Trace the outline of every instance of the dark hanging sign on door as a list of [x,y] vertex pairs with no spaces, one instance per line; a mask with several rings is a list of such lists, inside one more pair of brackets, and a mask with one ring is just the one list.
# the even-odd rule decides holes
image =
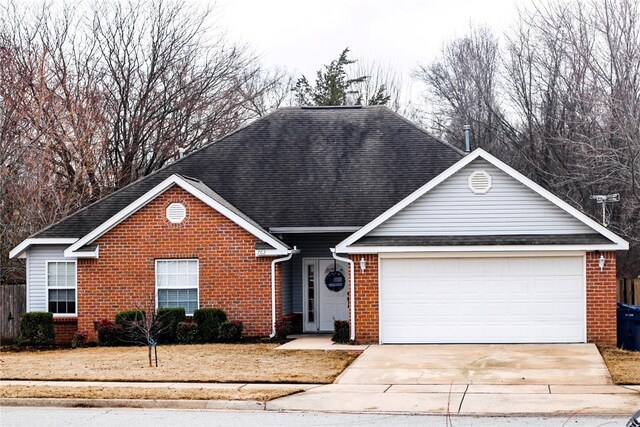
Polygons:
[[335,270],[328,273],[325,278],[325,284],[329,290],[336,292],[340,291],[344,288],[346,283],[346,279],[344,275],[340,272]]

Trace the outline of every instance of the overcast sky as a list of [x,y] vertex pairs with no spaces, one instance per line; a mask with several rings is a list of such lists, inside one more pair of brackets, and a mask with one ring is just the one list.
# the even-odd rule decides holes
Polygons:
[[216,0],[215,12],[220,26],[226,27],[230,40],[249,43],[262,59],[263,65],[286,67],[289,71],[306,74],[313,81],[316,69],[336,58],[345,47],[350,47],[354,57],[392,66],[402,74],[403,79],[409,79],[409,74],[420,63],[424,63],[434,58],[444,42],[464,33],[471,21],[477,24],[485,24],[499,32],[512,23],[517,13],[517,7],[527,4],[528,0],[325,0],[318,1],[292,0]]

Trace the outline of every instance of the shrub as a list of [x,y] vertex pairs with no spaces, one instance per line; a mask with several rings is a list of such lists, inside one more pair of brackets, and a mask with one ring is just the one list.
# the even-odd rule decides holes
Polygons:
[[121,338],[121,344],[124,344],[127,340],[130,342],[134,341],[137,334],[137,331],[134,325],[136,322],[140,322],[144,320],[146,314],[143,310],[136,309],[132,310],[124,310],[116,314],[115,319],[115,323],[122,326],[125,334]]
[[160,330],[158,336],[158,341],[161,343],[172,343],[176,342],[176,337],[178,324],[185,321],[186,317],[184,308],[180,307],[176,308],[160,308],[157,313],[157,317]]
[[84,332],[77,331],[74,335],[74,336],[71,342],[71,347],[73,348],[77,348],[84,347],[86,343],[87,336],[88,335]]
[[198,337],[198,329],[196,324],[184,322],[179,322],[176,328],[176,342],[184,344],[191,344],[196,342]]
[[332,337],[332,341],[339,343],[350,343],[350,325],[348,321],[336,320],[334,323],[334,332]]
[[293,329],[292,321],[287,320],[283,320],[275,322],[275,334],[276,332],[275,338],[281,341],[286,339]]
[[231,322],[229,321],[225,321],[220,325],[218,337],[219,341],[228,343],[233,342],[239,342],[242,338],[243,327],[243,323],[238,321]]
[[198,337],[200,341],[208,343],[215,342],[218,338],[219,329],[221,324],[227,320],[227,315],[223,310],[215,308],[202,308],[194,311],[193,318],[194,323],[197,325],[198,331]]
[[53,320],[53,314],[48,312],[30,312],[22,315],[20,322],[19,334],[16,340],[16,343],[22,345],[49,345],[53,343],[55,335]]
[[115,318],[115,322],[123,326],[128,323],[142,320],[145,316],[145,312],[142,310],[135,309],[137,310],[123,310],[116,314]]
[[112,321],[108,319],[102,319],[96,324],[96,328],[98,337],[99,344],[103,346],[111,346],[122,345],[125,337],[125,330],[123,326]]

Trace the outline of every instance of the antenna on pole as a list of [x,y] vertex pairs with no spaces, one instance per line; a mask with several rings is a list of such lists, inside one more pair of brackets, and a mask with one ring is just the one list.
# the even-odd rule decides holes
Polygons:
[[606,218],[606,203],[615,203],[620,201],[620,196],[619,192],[614,194],[602,195],[593,195],[589,198],[596,201],[598,204],[602,204],[602,225],[606,227],[609,225]]

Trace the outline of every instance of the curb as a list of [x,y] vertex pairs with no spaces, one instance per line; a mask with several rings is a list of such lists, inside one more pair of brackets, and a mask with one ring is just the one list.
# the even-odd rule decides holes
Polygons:
[[0,398],[0,406],[15,407],[53,407],[76,408],[80,407],[85,408],[139,408],[150,409],[154,408],[163,409],[201,409],[224,410],[265,410],[266,406],[265,402],[250,400],[245,401],[237,400],[157,400],[135,399],[77,399],[55,398]]

